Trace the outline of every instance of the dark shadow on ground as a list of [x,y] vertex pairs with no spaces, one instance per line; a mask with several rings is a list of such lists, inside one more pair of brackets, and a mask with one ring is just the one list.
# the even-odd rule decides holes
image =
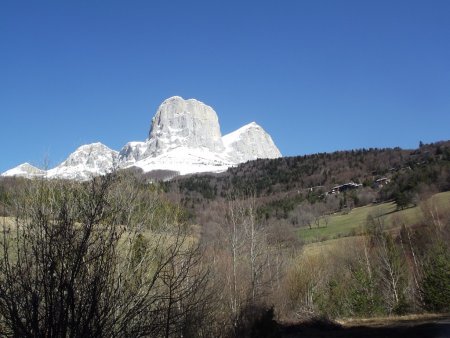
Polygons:
[[393,324],[379,327],[369,326],[360,326],[344,327],[334,322],[323,320],[315,320],[299,324],[287,325],[280,325],[278,331],[279,337],[292,338],[297,337],[320,338],[383,338],[450,338],[450,320],[447,318],[437,320],[424,323],[415,323],[413,322]]

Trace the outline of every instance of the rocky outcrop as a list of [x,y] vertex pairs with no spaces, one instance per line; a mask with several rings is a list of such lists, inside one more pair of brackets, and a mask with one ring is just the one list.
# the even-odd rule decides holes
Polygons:
[[145,142],[128,142],[120,151],[118,155],[118,162],[120,167],[127,167],[131,165],[144,158],[143,154],[144,154],[148,147],[148,144]]
[[153,119],[148,139],[148,148],[144,155],[146,157],[159,155],[163,153],[179,147],[198,148],[202,147],[216,153],[220,153],[224,151],[218,118],[216,112],[209,106],[201,102],[194,99],[185,100],[177,95],[164,101],[159,107],[156,114]]

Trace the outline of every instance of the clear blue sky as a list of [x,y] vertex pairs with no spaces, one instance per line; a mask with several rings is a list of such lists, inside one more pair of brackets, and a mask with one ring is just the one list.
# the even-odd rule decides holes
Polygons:
[[51,166],[57,165],[81,144],[99,141],[118,151],[127,141],[146,139],[152,116],[165,98],[175,95],[198,99],[212,106],[218,114],[223,135],[254,120],[269,132],[284,155],[296,155],[366,147],[417,147],[419,141],[431,142],[450,138],[450,0],[333,1],[308,0],[276,1],[167,1],[95,1],[10,1],[0,1],[0,142],[2,146],[0,173],[25,161],[40,166],[47,160]]

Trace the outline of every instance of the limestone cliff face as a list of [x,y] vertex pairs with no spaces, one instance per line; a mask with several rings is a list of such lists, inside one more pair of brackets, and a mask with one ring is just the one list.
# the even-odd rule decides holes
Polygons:
[[219,122],[216,112],[209,106],[201,102],[194,99],[185,100],[177,95],[164,101],[159,107],[156,114],[152,120],[152,124],[147,142],[148,146],[144,156],[156,156],[168,151],[179,147],[198,148],[202,147],[214,152],[223,152],[225,149],[221,137]]
[[118,157],[119,167],[126,167],[135,163],[143,158],[143,155],[147,149],[148,146],[146,142],[128,142],[120,151]]

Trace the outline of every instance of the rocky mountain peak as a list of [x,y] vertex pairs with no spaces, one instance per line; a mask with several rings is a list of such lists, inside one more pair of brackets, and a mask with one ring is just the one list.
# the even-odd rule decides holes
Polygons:
[[66,166],[68,167],[73,166],[84,165],[88,167],[97,167],[102,164],[97,162],[104,160],[106,163],[113,162],[116,160],[118,152],[111,149],[105,145],[99,142],[90,144],[83,145],[78,148],[62,163],[58,166]]
[[223,152],[224,148],[221,137],[220,127],[217,114],[211,107],[195,99],[190,99],[186,100],[178,96],[174,96],[164,101],[159,107],[156,114],[153,118],[148,140],[148,148],[144,156],[155,156],[172,149],[180,147],[198,148],[203,147],[214,152]]
[[74,151],[68,158],[55,168],[47,171],[47,177],[52,178],[74,179],[85,180],[93,176],[102,175],[112,171],[117,166],[118,156],[118,152],[99,142],[81,146]]

